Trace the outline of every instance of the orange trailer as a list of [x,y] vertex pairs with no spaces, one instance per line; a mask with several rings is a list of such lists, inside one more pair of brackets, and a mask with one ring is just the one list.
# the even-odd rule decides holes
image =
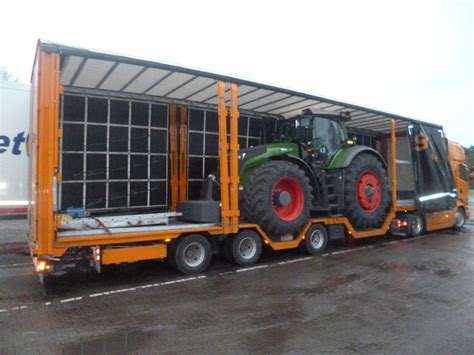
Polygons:
[[[414,199],[402,199],[397,193],[399,163],[397,142],[416,120],[333,100],[215,74],[139,59],[42,42],[38,42],[32,77],[32,112],[30,124],[29,175],[30,183],[28,240],[37,271],[41,276],[63,272],[71,265],[92,267],[99,271],[103,265],[151,259],[167,259],[180,271],[186,273],[203,271],[209,264],[214,249],[235,239],[258,240],[257,244],[240,244],[251,249],[265,245],[275,250],[296,248],[308,237],[314,238],[314,225],[329,231],[321,236],[326,239],[351,237],[355,239],[385,235],[389,230],[407,234],[459,225],[459,210],[468,215],[463,156],[460,148],[450,143],[449,152],[459,192],[458,206],[452,210],[418,215]],[[347,125],[368,140],[375,132],[379,138],[373,142],[390,163],[391,204],[382,227],[372,230],[356,230],[345,216],[313,216],[297,235],[278,238],[268,235],[257,225],[248,223],[241,218],[239,210],[239,145],[251,145],[264,138],[252,134],[253,127],[263,127],[308,107],[315,107],[333,111],[349,111],[353,119]],[[181,221],[177,208],[178,202],[190,199],[194,187],[204,182],[208,162],[216,164],[217,159],[219,168],[220,198],[220,220],[210,223]],[[403,229],[421,222],[421,230]],[[218,153],[208,154],[214,148],[211,142],[218,142]],[[141,177],[134,174],[139,168],[145,171]],[[123,137],[112,142],[114,134]],[[190,262],[183,266],[182,257]],[[226,253],[233,253],[226,247]]]

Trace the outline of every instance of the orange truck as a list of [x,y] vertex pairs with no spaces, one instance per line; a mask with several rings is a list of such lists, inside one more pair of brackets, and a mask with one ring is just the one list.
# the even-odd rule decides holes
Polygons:
[[[179,272],[187,274],[201,272],[207,268],[214,252],[220,251],[235,264],[247,266],[257,262],[263,247],[279,250],[297,248],[311,254],[321,253],[330,241],[381,236],[387,233],[412,235],[443,228],[461,228],[469,214],[465,159],[462,148],[444,138],[442,127],[401,116],[303,93],[201,71],[140,59],[39,41],[33,68],[29,152],[29,245],[40,280],[78,268],[99,271],[106,265],[164,258]],[[273,228],[251,213],[254,203],[266,203],[265,213],[270,213],[283,228]],[[376,225],[353,219],[348,206],[349,202],[370,218],[374,211],[380,214]],[[346,169],[355,161],[361,166],[362,156],[377,165],[377,174],[366,169],[355,175]],[[250,180],[264,175],[267,190],[258,192],[259,200],[249,197]],[[289,137],[297,138],[299,142],[282,142]],[[339,141],[328,139],[328,134],[338,135]],[[337,163],[327,163],[336,156]],[[301,178],[308,187],[301,188]]]

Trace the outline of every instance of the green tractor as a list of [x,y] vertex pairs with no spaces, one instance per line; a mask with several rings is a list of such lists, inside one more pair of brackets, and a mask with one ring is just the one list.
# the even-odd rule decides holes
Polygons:
[[286,235],[296,235],[311,217],[326,217],[346,216],[356,228],[367,229],[381,226],[386,216],[389,202],[386,163],[377,151],[369,147],[358,145],[348,139],[345,123],[349,118],[349,114],[308,110],[303,111],[302,115],[279,121],[275,143],[266,145],[251,147],[239,151],[240,190],[239,194],[241,214],[250,222],[259,224],[266,233],[277,238]]

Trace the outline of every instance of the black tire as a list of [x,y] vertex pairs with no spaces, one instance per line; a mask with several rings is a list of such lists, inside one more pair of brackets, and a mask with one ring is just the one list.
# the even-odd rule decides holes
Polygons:
[[328,241],[328,235],[326,229],[323,225],[319,224],[313,224],[308,230],[304,238],[299,245],[300,250],[308,254],[315,255],[320,254],[325,251]]
[[[378,158],[372,155],[363,153],[356,156],[345,172],[344,191],[345,202],[344,213],[348,218],[354,227],[364,229],[375,228],[380,227],[385,220],[389,203],[388,198],[388,184],[386,170]],[[359,186],[366,186],[363,190],[363,194],[358,194]]]
[[461,230],[464,226],[466,221],[466,217],[465,212],[463,208],[458,208],[455,215],[455,223],[453,227],[456,230]]
[[235,261],[232,254],[233,239],[237,236],[235,234],[227,237],[224,241],[222,249],[223,257],[224,255],[225,259],[231,263],[235,263]]
[[243,230],[236,235],[229,237],[226,243],[226,252],[228,260],[232,262],[241,266],[247,266],[255,264],[259,259],[261,255],[262,249],[262,242],[261,238],[257,232],[250,230]]
[[421,235],[424,231],[424,222],[422,217],[416,214],[415,214],[411,216],[410,235],[412,237],[416,237]]
[[169,259],[170,263],[176,270],[184,274],[191,274],[203,272],[209,265],[211,260],[212,254],[211,244],[209,242],[202,234],[191,234],[186,236],[185,236],[178,239],[171,245]]
[[[241,210],[247,220],[250,222],[258,224],[270,237],[278,237],[289,234],[295,235],[308,220],[312,198],[312,190],[309,179],[301,169],[296,165],[292,163],[284,161],[271,161],[256,169],[245,183],[241,203]],[[276,202],[275,198],[276,193],[274,188],[279,186],[289,181],[297,197],[293,200],[290,199],[289,205],[281,205],[281,199]],[[280,197],[285,193],[276,189]],[[288,202],[286,195],[284,203]],[[287,215],[284,214],[289,211],[291,212]]]

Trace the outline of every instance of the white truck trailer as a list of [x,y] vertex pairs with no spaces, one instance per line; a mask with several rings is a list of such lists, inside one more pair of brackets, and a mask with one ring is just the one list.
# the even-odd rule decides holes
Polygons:
[[30,110],[30,85],[15,83],[4,81],[0,81],[0,215],[9,214],[21,214],[26,213],[27,209],[28,193],[28,130]]

